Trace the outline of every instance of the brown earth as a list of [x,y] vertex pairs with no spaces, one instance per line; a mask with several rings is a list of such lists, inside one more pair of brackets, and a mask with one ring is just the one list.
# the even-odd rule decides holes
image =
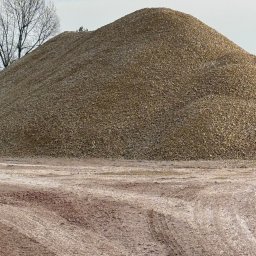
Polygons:
[[87,33],[66,32],[58,36],[0,73],[0,156],[64,156],[139,159],[216,159],[255,158],[256,146],[256,73],[255,58],[220,34],[190,15],[167,9],[142,9],[95,31]]
[[255,201],[256,183],[255,174],[256,161],[233,161],[164,162],[87,160],[39,159],[1,159],[0,164],[0,256],[34,255],[56,255],[63,256],[84,255],[93,256],[104,255],[113,256],[130,255],[143,256],[149,255],[174,256],[205,256],[209,255],[242,256],[255,255],[256,247],[256,218]]

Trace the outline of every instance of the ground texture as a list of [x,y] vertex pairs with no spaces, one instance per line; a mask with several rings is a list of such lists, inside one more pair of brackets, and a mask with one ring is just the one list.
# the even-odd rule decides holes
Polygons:
[[79,160],[45,159],[2,159],[0,165],[0,256],[33,255],[57,255],[61,256],[78,255],[109,255],[113,256],[130,255],[142,256],[151,255],[187,255],[191,256],[224,255],[255,255],[256,247],[256,162],[249,161],[209,162],[150,162],[91,160],[83,161]]

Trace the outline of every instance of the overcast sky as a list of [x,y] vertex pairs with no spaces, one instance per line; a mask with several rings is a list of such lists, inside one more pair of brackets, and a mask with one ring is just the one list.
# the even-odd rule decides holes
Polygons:
[[256,0],[52,0],[55,4],[57,11],[61,21],[61,31],[76,30],[81,26],[93,30],[109,23],[127,14],[139,9],[147,7],[166,7],[170,8],[191,14],[217,30],[251,53],[256,54]]

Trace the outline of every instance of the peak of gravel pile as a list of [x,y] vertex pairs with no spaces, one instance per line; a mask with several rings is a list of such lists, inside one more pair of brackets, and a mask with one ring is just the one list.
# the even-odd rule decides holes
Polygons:
[[56,37],[0,73],[0,155],[31,156],[42,155],[46,156],[107,157],[146,159],[176,159],[253,158],[256,154],[256,74],[255,57],[249,54],[217,32],[191,16],[168,9],[142,9],[95,31],[87,33],[76,33],[66,32]]

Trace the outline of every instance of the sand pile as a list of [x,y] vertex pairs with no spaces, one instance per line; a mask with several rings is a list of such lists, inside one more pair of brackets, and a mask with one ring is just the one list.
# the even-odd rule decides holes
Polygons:
[[175,159],[252,158],[256,156],[256,72],[255,57],[249,54],[217,32],[191,16],[167,9],[142,9],[91,33],[63,33],[0,73],[0,155],[30,155],[61,156],[120,157],[142,159]]

